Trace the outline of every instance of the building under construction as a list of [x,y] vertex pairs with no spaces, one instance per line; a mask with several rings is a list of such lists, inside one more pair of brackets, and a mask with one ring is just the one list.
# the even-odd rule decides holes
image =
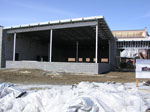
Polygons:
[[140,30],[126,30],[116,31],[112,31],[113,35],[117,38],[117,61],[118,67],[125,68],[134,68],[136,58],[137,59],[150,59],[150,40],[149,36],[147,32],[147,28]]
[[48,22],[31,24],[14,26],[8,27],[0,27],[0,50],[1,66],[7,68],[32,68],[48,70],[50,71],[67,72],[88,73],[97,74],[110,71],[116,67],[116,41],[103,16],[97,16],[95,17],[79,18],[73,19],[54,21],[50,21]]

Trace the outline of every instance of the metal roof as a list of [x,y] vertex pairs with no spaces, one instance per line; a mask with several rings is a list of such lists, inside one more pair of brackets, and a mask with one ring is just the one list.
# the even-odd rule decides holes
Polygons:
[[22,25],[6,27],[4,27],[4,30],[8,30],[7,31],[8,34],[15,33],[29,32],[34,31],[39,31],[53,29],[59,29],[66,28],[77,27],[92,26],[96,26],[94,25],[98,24],[99,36],[103,39],[109,38],[110,39],[115,39],[112,33],[103,16],[92,16],[94,17],[89,17],[79,18],[63,20],[56,21],[52,21],[37,23]]
[[103,16],[95,16],[91,17],[79,18],[69,19],[54,21],[42,22],[38,23],[26,24],[22,25],[12,26],[5,27],[2,29],[7,29],[20,28],[29,27],[34,26],[47,25],[60,24],[74,22],[80,22],[85,21],[96,20],[104,18]]

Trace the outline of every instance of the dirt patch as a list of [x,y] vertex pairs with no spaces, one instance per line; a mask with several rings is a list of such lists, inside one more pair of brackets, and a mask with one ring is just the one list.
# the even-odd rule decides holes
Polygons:
[[43,84],[73,84],[78,83],[82,81],[97,82],[122,82],[120,83],[129,82],[135,82],[135,72],[111,72],[104,74],[95,75],[87,74],[82,74],[68,73],[50,72],[42,70],[36,69],[1,69],[0,72],[0,82],[7,82],[16,83],[33,84],[38,84],[36,83]]

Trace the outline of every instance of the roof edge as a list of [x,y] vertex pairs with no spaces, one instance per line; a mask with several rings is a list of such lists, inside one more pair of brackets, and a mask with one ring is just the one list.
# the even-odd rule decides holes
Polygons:
[[73,22],[88,21],[93,20],[104,19],[104,16],[92,16],[90,17],[86,17],[78,18],[68,19],[53,21],[43,22],[35,23],[27,24],[12,26],[5,27],[2,29],[6,29],[7,31],[7,29],[20,28],[28,27],[33,26],[48,25],[56,24],[65,23]]
[[123,31],[145,31],[145,29],[138,29],[134,30],[112,30],[112,32]]

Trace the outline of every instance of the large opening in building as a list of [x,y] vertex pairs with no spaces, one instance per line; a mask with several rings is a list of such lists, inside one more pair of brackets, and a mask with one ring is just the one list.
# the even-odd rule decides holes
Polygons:
[[53,42],[52,49],[53,47],[52,54],[52,61],[55,62],[94,62],[95,54],[95,31],[94,27],[80,27],[76,28],[71,28],[55,30],[53,32]]
[[25,60],[32,61],[48,61],[48,49],[49,37],[48,39],[49,32],[47,31],[40,31],[36,32],[32,32],[20,33],[17,34],[16,41],[15,56],[15,60],[18,61],[24,60],[25,62]]
[[[96,30],[95,26],[87,26],[85,27],[68,28],[60,29],[54,29],[52,32],[52,52],[50,49],[50,38],[51,32],[50,30],[40,31],[17,33],[16,39],[15,54],[15,61],[38,61],[49,62],[50,60],[50,51],[51,53],[51,61],[54,62],[69,62],[88,63],[94,63],[96,60],[96,53]],[[109,61],[109,40],[105,38],[102,39],[100,35],[98,35],[98,63],[108,63]],[[12,45],[14,40],[12,38]],[[13,52],[13,48],[12,46],[12,50]]]

